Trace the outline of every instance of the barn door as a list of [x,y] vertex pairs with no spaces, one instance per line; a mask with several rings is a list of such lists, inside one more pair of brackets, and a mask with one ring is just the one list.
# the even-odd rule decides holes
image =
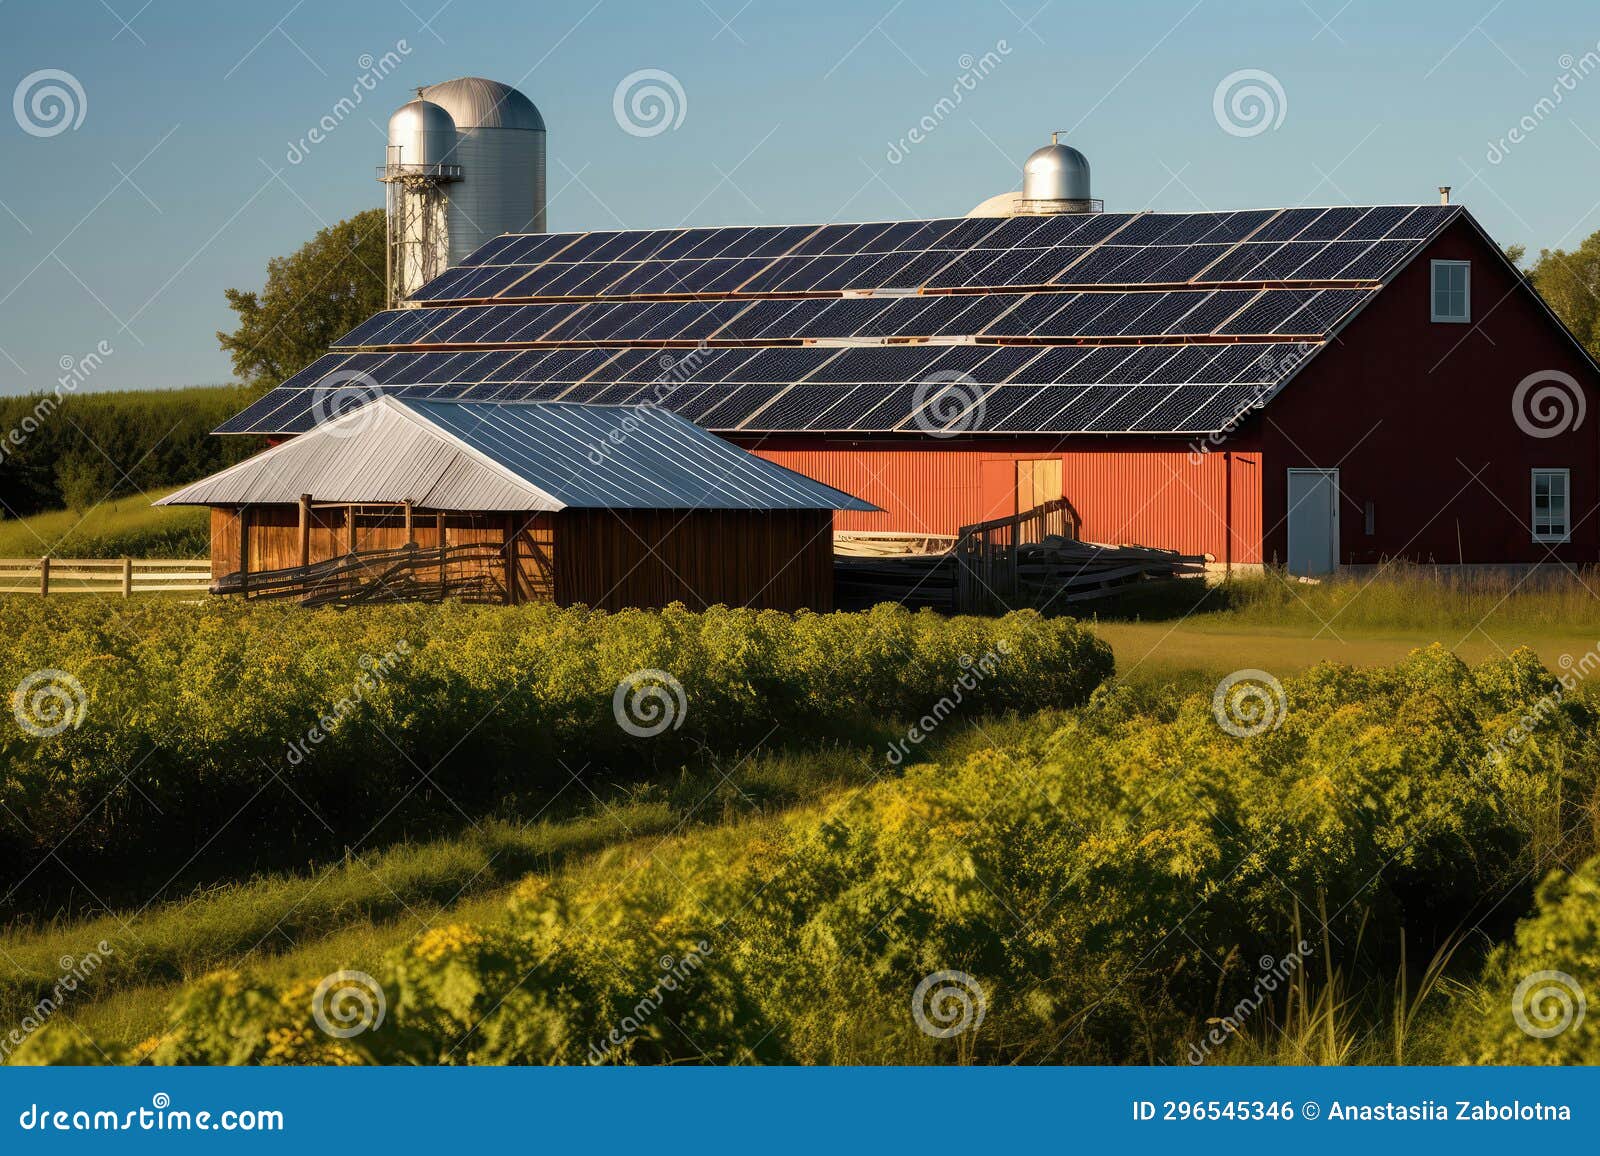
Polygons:
[[1060,458],[1033,460],[1020,460],[1016,462],[1016,513],[1022,513],[1048,501],[1063,497],[1062,462]]
[[1313,576],[1331,573],[1337,567],[1339,534],[1339,471],[1335,469],[1289,469],[1288,477],[1288,570],[1295,575]]

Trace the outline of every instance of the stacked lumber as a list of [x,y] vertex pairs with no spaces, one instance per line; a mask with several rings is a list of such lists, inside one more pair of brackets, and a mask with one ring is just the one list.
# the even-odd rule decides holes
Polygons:
[[870,557],[835,556],[835,606],[842,610],[864,609],[885,602],[896,602],[912,608],[929,607],[953,613],[956,601],[956,572],[954,555],[945,553],[932,555],[909,555]]
[[927,606],[953,613],[999,612],[1022,607],[1055,607],[1123,594],[1130,585],[1150,581],[1203,575],[1206,558],[1140,546],[1091,543],[1053,535],[1035,543],[961,555],[953,552],[933,556],[835,557],[836,603],[841,609],[859,608],[890,600],[915,608]]
[[845,531],[835,533],[833,541],[835,555],[846,557],[888,557],[906,555],[936,555],[946,553],[952,548],[957,538],[953,535],[903,533],[888,531]]
[[1088,601],[1124,592],[1122,588],[1143,581],[1204,576],[1206,556],[1184,555],[1177,552],[1134,545],[1112,545],[1079,541],[1052,536],[1036,544],[1019,546],[1016,568],[1020,605],[1037,605],[1036,599],[1070,602]]

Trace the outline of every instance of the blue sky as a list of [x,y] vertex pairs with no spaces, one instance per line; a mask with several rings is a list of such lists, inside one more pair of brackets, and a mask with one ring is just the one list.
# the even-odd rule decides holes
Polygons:
[[[1429,201],[1448,183],[1499,241],[1571,248],[1600,225],[1600,15],[1591,3],[1385,0],[1105,2],[854,0],[575,0],[403,0],[213,3],[170,0],[5,0],[0,3],[0,73],[15,113],[0,120],[0,392],[51,388],[63,358],[80,358],[103,341],[112,349],[86,388],[169,386],[229,379],[213,331],[232,326],[222,289],[260,285],[268,258],[293,250],[321,225],[382,201],[372,168],[383,160],[382,123],[413,85],[474,73],[518,84],[549,122],[551,229],[876,219],[957,214],[1017,183],[1019,161],[1058,128],[1092,160],[1097,195],[1113,210]],[[619,81],[642,68],[669,72],[682,89],[681,124],[648,137],[626,133],[612,112]],[[1246,69],[1269,74],[1270,126],[1217,117],[1214,98],[1223,79]],[[326,138],[291,164],[292,147],[353,88],[371,58],[393,52],[401,61]],[[73,128],[31,120],[24,80],[57,69],[75,80]],[[920,142],[889,155],[925,117],[935,125]],[[968,75],[958,108],[937,110]]]

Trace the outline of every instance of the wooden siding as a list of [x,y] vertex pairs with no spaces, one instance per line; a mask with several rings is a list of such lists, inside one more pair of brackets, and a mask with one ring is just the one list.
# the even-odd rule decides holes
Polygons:
[[826,511],[643,511],[567,510],[558,515],[556,547],[556,597],[561,604],[582,603],[600,608],[657,607],[679,600],[694,610],[718,603],[784,610],[831,610],[833,593],[832,514]]
[[[641,511],[568,510],[557,514],[453,513],[446,516],[445,539],[451,546],[481,543],[502,547],[509,537],[514,541],[515,600],[552,600],[611,609],[664,606],[677,600],[696,609],[719,603],[760,608],[829,610],[833,604],[832,513],[827,511]],[[253,573],[299,566],[298,506],[265,505],[249,507],[249,570]],[[342,556],[349,552],[349,531],[343,506],[312,510],[309,561],[314,563]],[[212,575],[215,580],[239,571],[239,512],[231,507],[212,508]],[[395,550],[407,544],[403,513],[357,513],[356,550]],[[440,544],[434,512],[415,511],[412,539],[424,551]],[[503,582],[503,565],[490,577]],[[470,576],[451,569],[452,579]]]

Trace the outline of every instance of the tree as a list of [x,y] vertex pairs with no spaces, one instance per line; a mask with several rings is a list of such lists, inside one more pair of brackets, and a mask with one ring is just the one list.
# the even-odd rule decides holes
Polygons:
[[1527,275],[1543,299],[1591,353],[1600,356],[1600,231],[1588,237],[1575,251],[1543,249]]
[[222,348],[231,354],[236,375],[245,383],[262,389],[278,384],[322,355],[336,339],[385,306],[385,215],[382,209],[370,209],[323,229],[292,255],[269,261],[265,288],[261,292],[226,289],[225,296],[241,322],[233,333],[217,332]]

